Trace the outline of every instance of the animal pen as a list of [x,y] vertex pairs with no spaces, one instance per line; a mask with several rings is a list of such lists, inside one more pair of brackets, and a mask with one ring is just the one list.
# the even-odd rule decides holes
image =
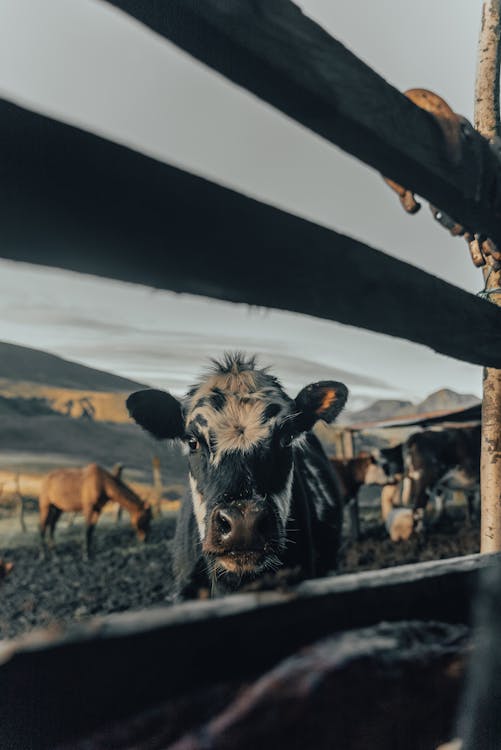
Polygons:
[[[113,5],[388,178],[408,211],[416,211],[415,192],[430,202],[435,218],[454,233],[467,236],[474,263],[486,269],[484,299],[476,298],[448,283],[350,238],[83,131],[4,101],[0,102],[1,200],[2,256],[177,291],[313,315],[422,343],[441,353],[486,367],[483,409],[482,552],[501,551],[501,314],[494,303],[501,299],[501,153],[498,138],[499,0],[485,0],[481,35],[475,128],[430,92],[401,94],[287,0],[172,0],[168,3],[108,0]],[[483,555],[306,582],[291,590],[248,593],[210,602],[185,603],[171,608],[109,616],[61,633],[48,632],[0,646],[0,748],[244,748],[250,747],[431,748],[460,732],[465,750],[500,747],[499,677],[500,651],[495,635],[501,621],[500,570],[497,555]],[[485,638],[472,661],[470,685],[460,699],[471,645],[467,635],[473,593],[481,571],[488,571],[478,615]],[[252,252],[254,262],[243,275],[234,262],[235,246],[244,257]],[[462,706],[459,728],[454,722],[458,706]],[[168,253],[174,239],[178,253]]]

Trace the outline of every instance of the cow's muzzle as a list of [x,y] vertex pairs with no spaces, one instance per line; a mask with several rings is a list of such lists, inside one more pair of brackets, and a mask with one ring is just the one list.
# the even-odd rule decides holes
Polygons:
[[246,502],[221,505],[216,507],[210,516],[207,536],[203,546],[205,552],[216,558],[218,566],[230,571],[239,572],[251,572],[262,567],[267,557],[272,551],[273,530],[275,525],[274,518],[263,502],[246,501]]

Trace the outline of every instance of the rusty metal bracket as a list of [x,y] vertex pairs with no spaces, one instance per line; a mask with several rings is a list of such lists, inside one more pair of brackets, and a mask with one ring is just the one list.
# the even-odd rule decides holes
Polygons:
[[[404,93],[413,103],[431,114],[442,133],[446,147],[447,159],[455,166],[460,166],[462,161],[463,147],[475,148],[478,142],[475,136],[476,131],[468,120],[454,112],[444,99],[428,89],[409,89]],[[495,270],[501,270],[501,252],[492,240],[484,235],[476,232],[473,228],[463,226],[442,210],[430,204],[430,209],[435,220],[454,236],[463,236],[468,244],[471,257],[475,266],[480,267],[487,264]],[[388,178],[384,178],[390,188],[396,192],[404,209],[408,213],[413,214],[420,210],[420,204],[411,190],[394,182]],[[476,200],[481,201],[482,185],[482,176],[484,172],[483,155],[478,151],[478,162]],[[501,164],[501,138],[496,138],[490,144],[490,149]],[[491,196],[497,195],[499,184],[491,185]]]
[[[428,112],[433,116],[441,131],[445,141],[448,159],[456,166],[461,160],[461,145],[462,131],[465,127],[462,117],[456,114],[442,98],[429,90],[416,88],[405,91],[405,96],[422,109]],[[420,205],[416,200],[413,192],[389,179],[384,178],[387,183],[399,196],[402,205],[407,212],[413,214],[420,210]]]

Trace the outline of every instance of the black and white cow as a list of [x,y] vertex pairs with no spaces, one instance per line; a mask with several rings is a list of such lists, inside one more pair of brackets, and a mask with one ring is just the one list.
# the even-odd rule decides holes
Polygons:
[[404,456],[403,452],[404,444],[401,443],[391,447],[378,449],[377,462],[385,472],[389,479],[398,478],[404,474]]
[[344,384],[332,381],[314,383],[304,388],[294,400],[286,394],[277,378],[256,366],[255,359],[238,354],[227,354],[222,362],[213,361],[213,367],[199,383],[191,388],[182,402],[165,392],[154,390],[139,391],[128,397],[127,406],[135,421],[159,439],[181,439],[189,449],[189,480],[191,492],[182,504],[174,542],[174,569],[179,592],[189,592],[192,586],[208,585],[214,595],[230,592],[280,566],[301,568],[303,577],[321,576],[336,567],[342,519],[342,505],[336,478],[318,440],[310,431],[319,419],[331,423],[344,406],[349,392]]
[[469,427],[444,429],[440,431],[429,430],[414,434],[406,441],[403,447],[404,462],[407,476],[412,480],[411,503],[414,508],[424,508],[429,497],[434,497],[438,516],[443,511],[444,495],[445,490],[461,490],[466,494],[468,515],[472,517],[480,479],[480,449],[481,427],[477,426]]

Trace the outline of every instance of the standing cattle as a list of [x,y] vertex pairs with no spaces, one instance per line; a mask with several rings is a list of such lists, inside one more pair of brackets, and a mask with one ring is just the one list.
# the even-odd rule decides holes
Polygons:
[[404,472],[403,444],[401,443],[394,446],[386,448],[382,448],[378,450],[378,463],[388,476],[388,478],[395,478],[397,481]]
[[414,532],[421,529],[423,520],[423,512],[419,510],[413,511],[408,505],[405,498],[406,490],[408,496],[408,489],[406,485],[411,481],[407,478],[401,480],[392,484],[388,484],[383,487],[381,493],[381,508],[382,518],[386,529],[392,541],[408,540]]
[[360,525],[358,499],[358,493],[363,484],[385,485],[388,481],[388,477],[383,469],[372,455],[368,453],[362,453],[358,456],[350,459],[332,458],[331,462],[339,481],[343,503],[348,509],[350,516],[350,534],[352,539],[358,539],[360,535]]
[[426,507],[429,496],[438,494],[439,498],[446,489],[459,489],[466,492],[469,516],[472,516],[474,499],[480,479],[480,442],[481,430],[480,426],[466,428],[446,429],[439,431],[426,431],[412,435],[404,444],[404,461],[407,475],[412,479],[411,504],[415,509]]
[[213,595],[228,593],[280,566],[300,567],[303,577],[323,575],[336,567],[342,519],[342,505],[335,477],[319,442],[310,430],[319,419],[331,423],[345,405],[348,392],[343,384],[331,381],[315,383],[304,388],[294,400],[288,396],[277,379],[265,369],[257,369],[254,359],[238,354],[225,355],[223,362],[213,362],[213,368],[200,383],[191,388],[182,402],[165,392],[154,390],[138,391],[127,399],[128,410],[135,421],[159,439],[182,439],[189,450],[189,480],[191,492],[182,504],[174,542],[174,567],[178,591],[187,595],[193,585],[209,586]]

